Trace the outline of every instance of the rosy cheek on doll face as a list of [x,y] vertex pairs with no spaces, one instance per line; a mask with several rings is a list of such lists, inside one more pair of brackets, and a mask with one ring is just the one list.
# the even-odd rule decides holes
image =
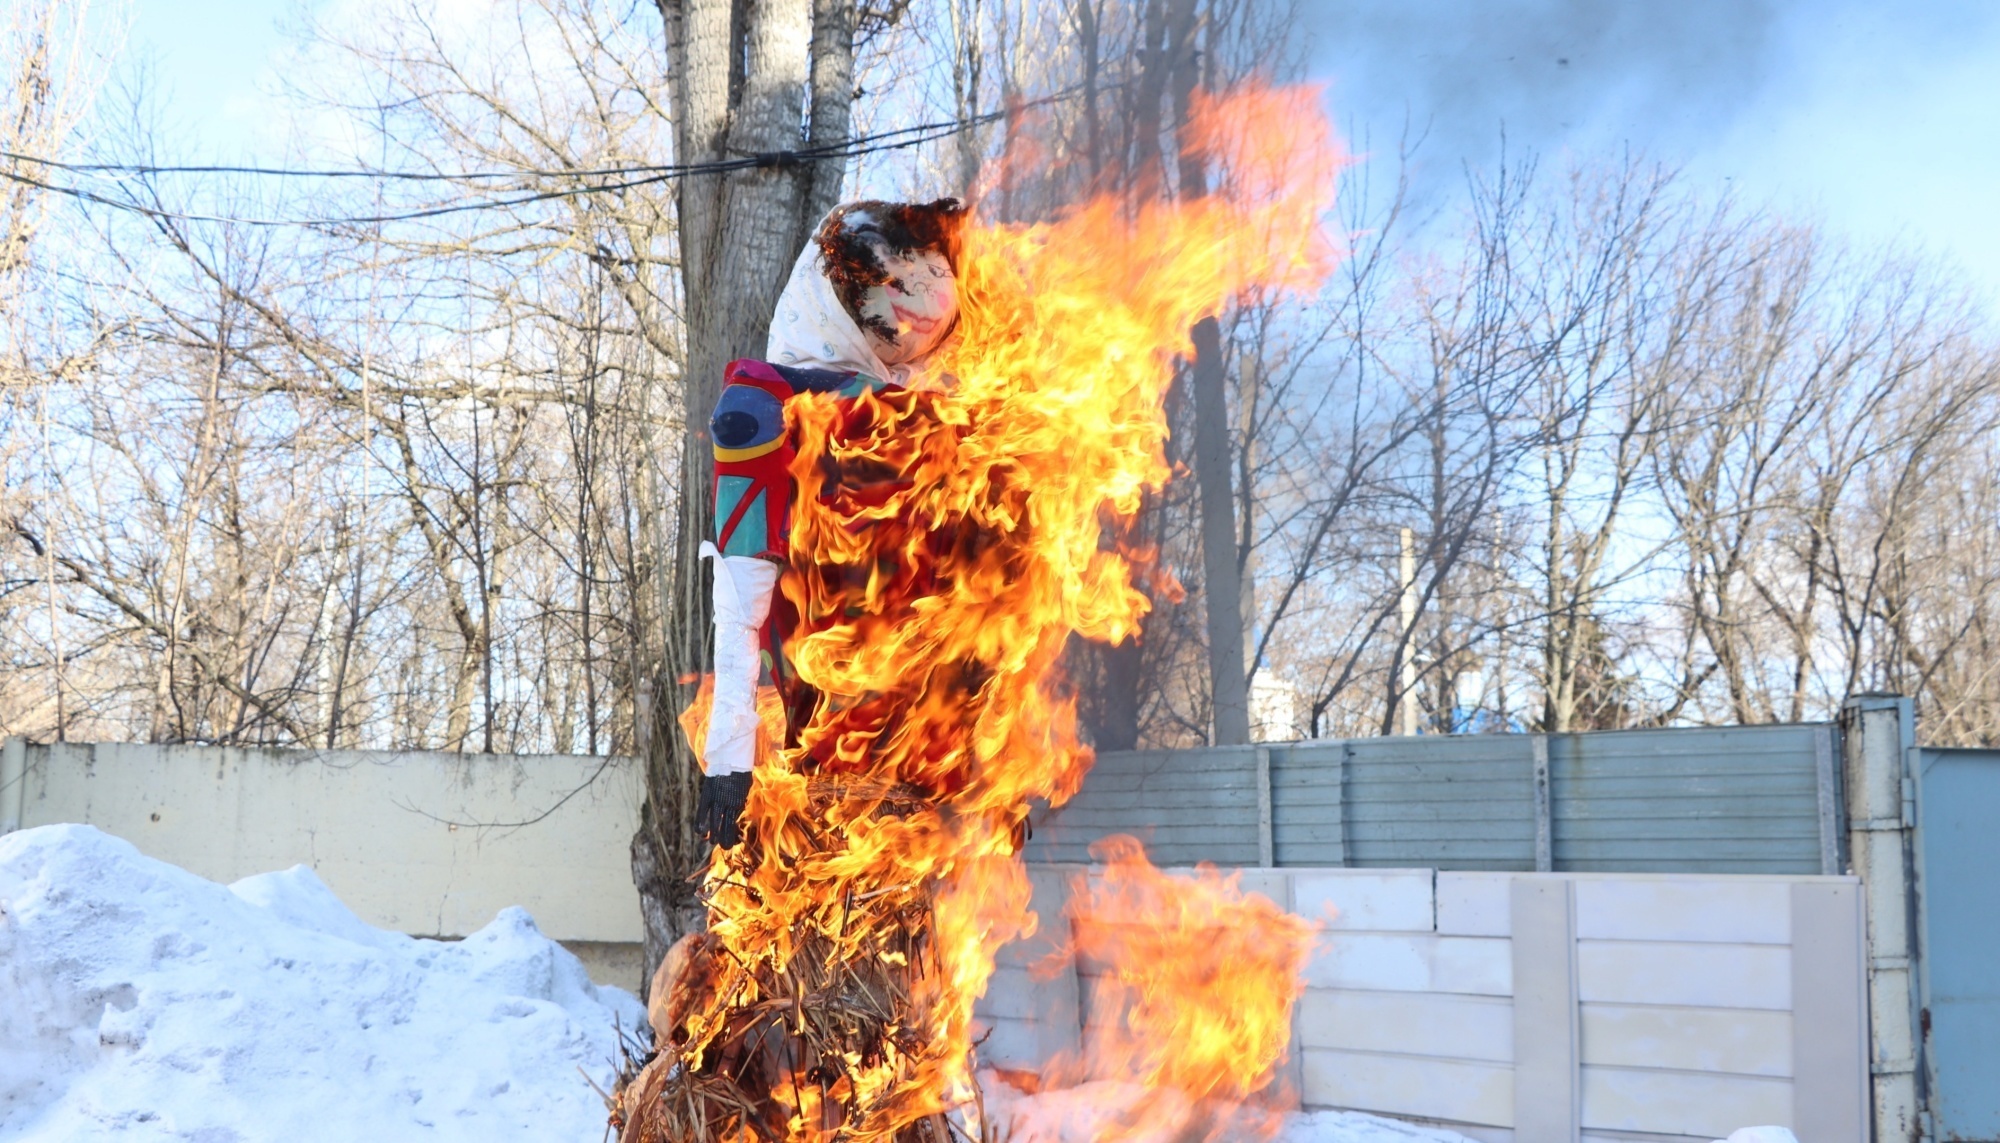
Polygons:
[[906,256],[878,250],[883,265],[894,281],[867,290],[860,308],[863,318],[875,319],[897,332],[893,340],[882,337],[872,321],[864,323],[865,335],[885,364],[906,364],[926,356],[938,346],[951,331],[958,309],[956,286],[948,261],[939,252],[923,251]]

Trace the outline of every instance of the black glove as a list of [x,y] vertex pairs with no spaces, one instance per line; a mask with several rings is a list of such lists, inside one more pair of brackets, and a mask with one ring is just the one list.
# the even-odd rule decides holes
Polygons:
[[695,819],[695,829],[709,843],[731,849],[741,842],[739,819],[745,807],[753,773],[745,772],[704,776]]

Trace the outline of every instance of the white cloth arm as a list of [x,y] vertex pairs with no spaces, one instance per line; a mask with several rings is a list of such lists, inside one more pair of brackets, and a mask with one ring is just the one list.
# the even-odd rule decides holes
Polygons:
[[778,565],[762,558],[723,555],[711,542],[701,544],[701,557],[715,560],[713,590],[715,687],[704,752],[705,772],[710,775],[750,772],[754,766],[758,715],[755,702],[760,671],[759,638],[770,607],[779,572]]

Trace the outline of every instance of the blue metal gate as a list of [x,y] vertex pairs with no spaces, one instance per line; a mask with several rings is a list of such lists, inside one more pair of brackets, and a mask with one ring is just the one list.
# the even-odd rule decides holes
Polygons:
[[1925,1046],[1935,1138],[1942,1143],[2000,1142],[2000,750],[1925,749],[1918,752],[1918,829],[1920,905],[1923,929]]

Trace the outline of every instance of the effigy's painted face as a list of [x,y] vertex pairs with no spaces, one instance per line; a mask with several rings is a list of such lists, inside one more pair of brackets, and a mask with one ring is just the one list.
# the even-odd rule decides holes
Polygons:
[[887,282],[869,287],[862,296],[856,321],[885,365],[904,365],[927,357],[950,335],[958,314],[957,285],[948,259],[935,250],[895,251],[875,242],[873,251],[889,277]]

